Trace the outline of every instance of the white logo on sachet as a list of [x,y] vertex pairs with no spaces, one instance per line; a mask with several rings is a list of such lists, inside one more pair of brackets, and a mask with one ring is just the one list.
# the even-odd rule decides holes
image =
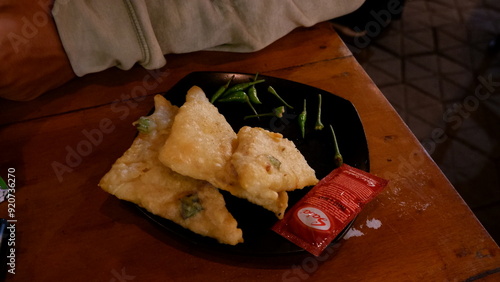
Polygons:
[[297,215],[298,217],[301,221],[303,223],[307,226],[315,229],[322,230],[329,230],[331,225],[330,221],[324,212],[316,208],[310,207],[306,207],[299,210],[298,209]]

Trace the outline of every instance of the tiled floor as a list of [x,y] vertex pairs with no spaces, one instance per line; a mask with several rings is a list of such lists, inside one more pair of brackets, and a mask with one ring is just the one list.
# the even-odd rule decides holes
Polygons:
[[410,0],[405,3],[401,19],[394,20],[384,29],[380,28],[386,23],[373,18],[365,36],[358,38],[345,38],[353,53],[371,77],[402,117],[495,240],[500,243],[500,47],[491,47],[495,37],[500,42],[500,0]]

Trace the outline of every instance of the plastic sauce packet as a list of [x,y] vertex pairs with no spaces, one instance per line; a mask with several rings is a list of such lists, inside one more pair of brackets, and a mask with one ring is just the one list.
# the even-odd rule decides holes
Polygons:
[[364,205],[370,201],[387,185],[387,181],[383,179],[353,167],[343,164],[321,180],[298,202],[288,211],[285,214],[284,218],[277,222],[271,229],[302,248],[318,257],[322,252],[331,242],[355,217],[360,212]]

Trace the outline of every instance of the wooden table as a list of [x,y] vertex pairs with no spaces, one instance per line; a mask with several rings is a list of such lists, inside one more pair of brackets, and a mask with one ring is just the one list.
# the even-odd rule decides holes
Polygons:
[[[16,275],[7,275],[7,281],[296,281],[471,281],[478,279],[500,282],[500,250],[411,132],[361,67],[328,23],[322,23],[310,28],[298,29],[261,51],[248,54],[205,52],[167,56],[168,65],[159,71],[147,71],[138,67],[129,71],[111,70],[77,79],[31,102],[1,101],[0,121],[1,175],[6,180],[8,168],[13,168],[16,182],[15,215],[16,222],[15,237]],[[359,232],[331,248],[332,252],[317,259],[307,254],[262,258],[220,254],[198,249],[153,224],[136,210],[98,188],[97,183],[113,162],[128,148],[136,133],[130,124],[153,107],[153,94],[166,91],[191,71],[218,71],[260,73],[296,81],[320,88],[350,100],[358,110],[367,135],[372,173],[388,179],[390,183],[383,192],[362,211],[353,226]],[[68,168],[57,176],[53,166],[57,162]],[[0,217],[7,217],[7,202],[0,203]],[[89,139],[88,133],[100,131],[103,138]],[[80,151],[77,157],[69,152]]]

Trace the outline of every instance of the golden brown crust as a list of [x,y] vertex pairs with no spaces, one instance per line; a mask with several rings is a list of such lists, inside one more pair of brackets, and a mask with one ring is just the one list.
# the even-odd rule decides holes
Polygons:
[[[158,159],[158,153],[170,133],[173,119],[179,108],[172,105],[159,94],[155,99],[155,113],[149,117],[150,121],[150,131],[146,133],[140,133],[136,138],[131,146],[113,165],[111,169],[102,179],[99,184],[102,189],[116,196],[121,199],[133,202],[146,209],[152,213],[170,220],[196,233],[214,238],[223,243],[234,245],[243,241],[241,229],[237,229],[237,222],[226,208],[224,198],[217,189],[207,182],[180,175],[162,164]],[[186,219],[182,212],[182,199],[188,195],[196,195],[203,209]]]
[[[241,137],[235,133],[223,115],[219,113],[217,108],[209,102],[203,91],[198,87],[194,86],[188,92],[185,103],[180,109],[174,121],[171,134],[160,152],[160,161],[166,166],[179,173],[193,178],[207,181],[216,187],[229,192],[234,196],[246,199],[275,213],[281,219],[288,204],[288,196],[285,192],[315,184],[317,180],[312,169],[308,166],[303,157],[290,140],[283,139],[281,134],[273,133],[260,129],[253,129],[245,126],[242,130]],[[280,157],[283,169],[271,174],[265,173],[266,178],[261,178],[262,173],[259,169],[246,170],[252,167],[262,167],[262,161],[258,154]],[[257,138],[250,137],[254,133],[259,133]],[[257,152],[248,149],[256,146]]]

